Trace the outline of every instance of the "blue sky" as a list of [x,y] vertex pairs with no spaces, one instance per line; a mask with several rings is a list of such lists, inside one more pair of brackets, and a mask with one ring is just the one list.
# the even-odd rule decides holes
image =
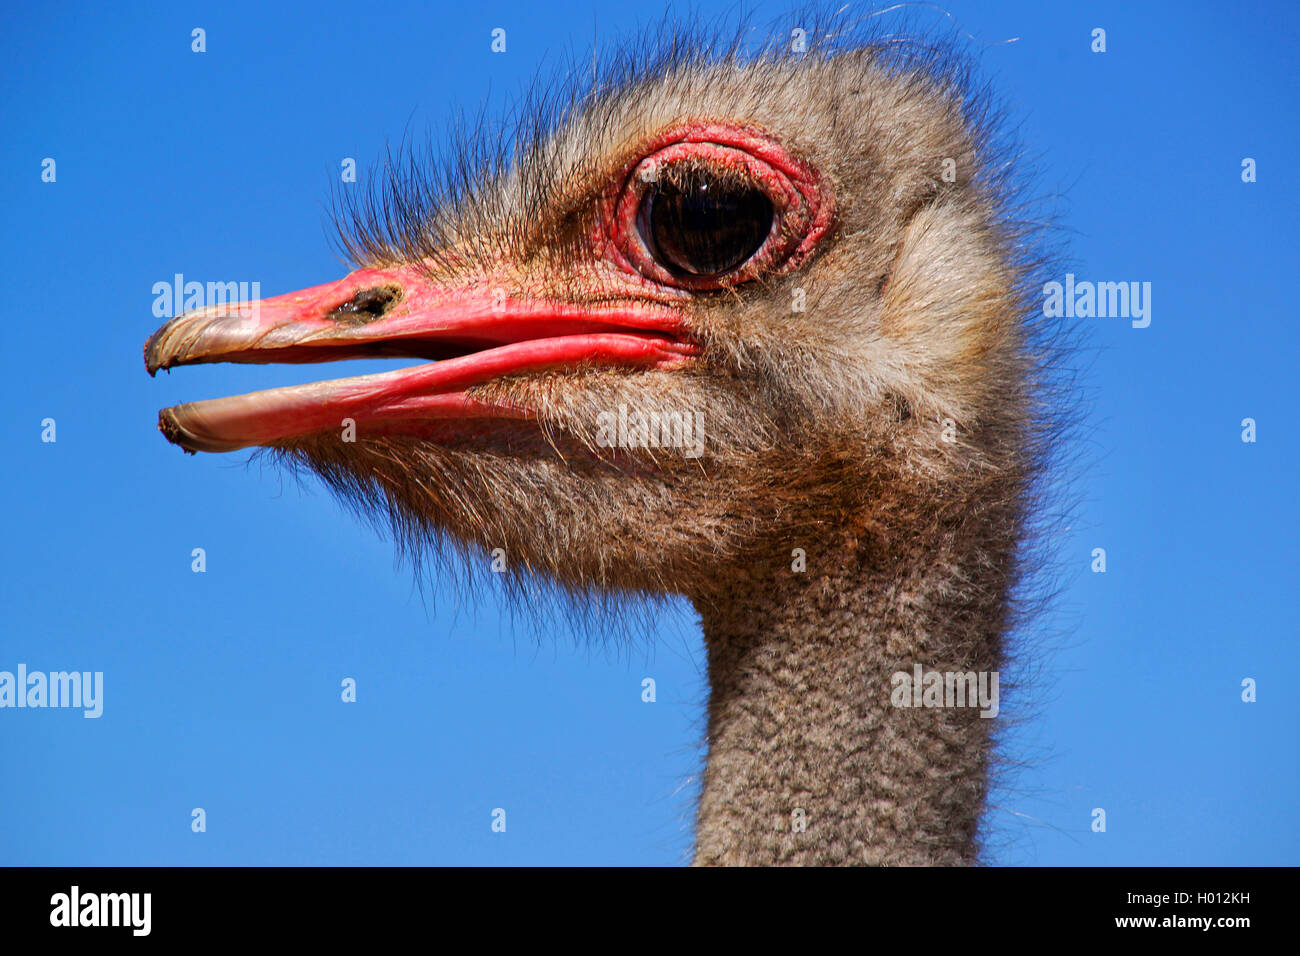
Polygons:
[[[0,327],[5,546],[0,551],[0,669],[103,671],[104,713],[0,709],[0,864],[677,864],[688,857],[704,703],[703,648],[688,605],[672,604],[636,650],[587,650],[555,626],[515,621],[493,593],[466,607],[438,583],[423,597],[387,542],[343,512],[325,493],[233,455],[185,457],[155,432],[156,409],[181,401],[314,379],[312,367],[203,366],[151,381],[139,356],[154,319],[152,285],[180,273],[200,279],[256,278],[268,296],[337,278],[344,270],[328,242],[327,197],[342,157],[356,157],[363,177],[387,140],[438,128],[457,104],[500,103],[569,45],[617,37],[660,13],[643,5],[448,4],[387,2],[378,16],[349,3],[105,5],[73,15],[9,7],[3,16],[2,257],[9,316]],[[1076,276],[1152,283],[1152,324],[1089,319],[1088,438],[1076,457],[1077,515],[1061,539],[1064,597],[1044,629],[1030,718],[1010,741],[1024,768],[995,794],[988,821],[996,864],[1298,864],[1299,716],[1296,592],[1297,244],[1297,16],[1293,4],[1087,4],[949,2],[951,11],[1042,172],[1036,192],[1053,196]],[[340,703],[342,678],[358,680],[358,703]],[[489,52],[492,28],[507,29],[507,53]],[[1092,28],[1107,29],[1107,53],[1090,52]],[[1107,573],[1088,570],[1095,547],[1107,549]],[[207,53],[190,52],[192,28],[206,29]],[[1258,182],[1242,183],[1242,158],[1257,160]],[[1241,702],[1242,679],[1258,681],[1257,703]],[[658,701],[641,702],[642,678],[656,679]],[[495,807],[507,808],[507,833],[490,830]],[[206,549],[207,572],[191,572],[192,548]],[[190,831],[194,807],[207,811],[207,833]],[[1094,807],[1106,808],[1107,832],[1090,831]],[[57,160],[57,182],[41,182],[43,158]],[[57,442],[40,441],[44,418],[56,420]],[[1257,442],[1240,440],[1245,417],[1257,421]],[[785,8],[756,6],[760,22]]]

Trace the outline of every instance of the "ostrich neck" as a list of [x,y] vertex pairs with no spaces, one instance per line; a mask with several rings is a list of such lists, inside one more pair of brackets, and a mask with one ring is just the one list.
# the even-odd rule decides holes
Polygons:
[[[1006,549],[986,541],[959,545],[961,533],[943,535],[944,546],[920,547],[915,537],[906,544],[907,555],[860,554],[845,567],[844,552],[808,555],[807,571],[794,572],[789,563],[741,572],[706,598],[696,598],[706,640],[711,691],[708,727],[709,752],[698,816],[695,865],[840,864],[947,865],[975,863],[977,826],[984,805],[993,719],[980,718],[980,707],[899,707],[890,702],[897,673],[996,671],[1004,616]],[[817,563],[835,570],[816,573]]]

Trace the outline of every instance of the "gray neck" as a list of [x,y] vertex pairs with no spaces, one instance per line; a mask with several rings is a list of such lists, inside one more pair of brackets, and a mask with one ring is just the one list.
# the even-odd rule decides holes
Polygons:
[[790,562],[739,572],[710,596],[696,598],[707,645],[711,692],[708,727],[708,759],[698,817],[695,865],[849,864],[958,865],[976,862],[978,821],[984,807],[993,720],[980,717],[980,706],[898,707],[891,702],[896,672],[914,675],[917,663],[926,671],[992,672],[998,668],[1004,614],[1006,552],[988,542],[965,542],[959,534],[939,536],[945,545],[923,548],[911,541],[905,556],[858,550],[847,562],[842,547],[808,555],[806,572],[792,572]]

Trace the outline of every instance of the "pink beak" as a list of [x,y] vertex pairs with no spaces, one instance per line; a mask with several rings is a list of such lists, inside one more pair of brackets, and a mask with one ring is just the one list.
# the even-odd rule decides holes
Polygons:
[[532,417],[529,409],[477,400],[466,390],[506,376],[589,363],[631,367],[676,368],[689,361],[697,349],[683,336],[683,317],[676,309],[627,298],[623,302],[593,305],[509,297],[486,282],[452,286],[431,281],[416,265],[395,268],[358,270],[338,281],[263,300],[198,309],[170,320],[147,341],[144,356],[148,372],[204,362],[309,363],[368,357],[433,358],[435,364],[174,406],[160,412],[159,428],[168,439],[189,451],[223,452],[286,441],[321,432],[342,433],[347,418],[354,421],[357,437],[379,432],[419,434],[433,420]]

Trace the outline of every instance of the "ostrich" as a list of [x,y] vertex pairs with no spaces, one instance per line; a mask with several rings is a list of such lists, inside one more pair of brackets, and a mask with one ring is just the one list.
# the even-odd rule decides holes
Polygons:
[[948,48],[855,31],[815,30],[806,51],[674,39],[597,72],[592,90],[539,101],[513,136],[471,141],[442,175],[420,162],[390,162],[384,183],[343,209],[343,246],[357,268],[340,280],[252,303],[200,308],[167,322],[144,347],[148,372],[206,362],[305,363],[379,356],[425,360],[409,368],[179,405],[160,412],[160,431],[185,451],[223,453],[260,445],[289,465],[311,469],[346,500],[380,518],[412,554],[449,544],[480,554],[502,548],[512,571],[589,600],[683,594],[698,612],[706,645],[710,698],[694,857],[696,865],[797,864],[975,864],[994,750],[992,723],[973,708],[900,706],[894,674],[997,671],[1015,623],[1032,499],[1048,442],[1043,335],[1028,307],[1033,244],[1013,217],[1012,178],[985,98]]

